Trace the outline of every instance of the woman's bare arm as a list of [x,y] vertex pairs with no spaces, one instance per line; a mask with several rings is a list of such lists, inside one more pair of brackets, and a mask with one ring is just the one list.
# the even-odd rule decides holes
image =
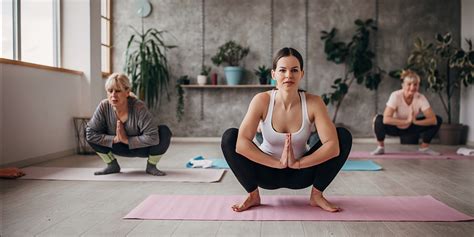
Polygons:
[[285,168],[283,164],[281,164],[279,160],[277,160],[266,154],[261,151],[252,141],[255,136],[260,121],[263,117],[264,109],[268,106],[269,100],[269,96],[265,93],[258,93],[252,100],[249,106],[249,108],[243,120],[239,129],[238,137],[236,147],[236,152],[242,155],[255,162],[269,167],[276,168]]
[[383,116],[383,123],[385,124],[397,126],[405,126],[410,125],[413,119],[413,115],[407,119],[402,119],[394,118],[393,115],[394,115],[395,109],[392,108],[388,106],[386,106]]
[[339,142],[335,126],[334,125],[329,117],[326,107],[322,99],[318,96],[313,95],[309,95],[307,98],[308,112],[310,113],[310,117],[314,117],[315,124],[318,132],[319,137],[323,145],[310,155],[303,157],[297,162],[294,163],[291,168],[304,168],[313,166],[324,162],[339,155],[340,151],[339,146]]

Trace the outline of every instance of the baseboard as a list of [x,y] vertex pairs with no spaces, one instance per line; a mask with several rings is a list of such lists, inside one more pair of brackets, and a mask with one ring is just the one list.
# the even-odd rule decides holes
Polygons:
[[20,161],[13,162],[2,164],[0,166],[1,168],[10,167],[17,167],[21,168],[24,167],[29,166],[43,162],[67,156],[73,155],[77,152],[76,151],[75,149],[70,149],[68,150],[62,151],[45,155],[41,156],[28,158]]
[[198,142],[207,143],[211,142],[220,143],[221,141],[221,137],[172,137],[171,140],[171,142],[181,143],[182,142],[195,142],[200,143]]
[[[180,143],[193,142],[200,143],[198,142],[207,143],[218,143],[221,141],[221,137],[171,137],[171,142]],[[375,144],[377,143],[375,138],[354,138],[353,141],[355,143],[360,143]],[[399,138],[395,137],[391,138],[387,138],[385,139],[385,143],[390,144],[398,144],[400,143]]]

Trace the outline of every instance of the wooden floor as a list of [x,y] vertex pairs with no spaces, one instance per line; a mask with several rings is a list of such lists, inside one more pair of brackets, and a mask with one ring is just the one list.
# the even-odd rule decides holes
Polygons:
[[[220,183],[125,182],[69,181],[11,180],[1,180],[1,236],[188,236],[385,236],[474,236],[474,222],[354,222],[310,221],[160,221],[122,220],[124,216],[150,194],[184,194],[237,195],[246,194],[231,172],[227,172]],[[430,195],[456,209],[474,217],[474,159],[469,160],[376,160],[385,170],[377,172],[341,172],[327,190],[325,195]],[[159,165],[162,169],[183,167],[190,158],[200,155],[207,157],[223,157],[218,143],[174,143]],[[42,166],[71,167],[102,167],[104,163],[96,156],[70,156],[38,164]],[[134,159],[118,158],[122,167],[145,167],[145,159]],[[270,191],[262,191],[262,195],[283,194],[294,194],[309,195],[309,189],[295,191],[286,189]],[[386,150],[416,150],[415,146],[390,145]],[[353,144],[355,150],[369,150],[375,147],[371,144]],[[455,147],[435,146],[437,150],[455,149]]]

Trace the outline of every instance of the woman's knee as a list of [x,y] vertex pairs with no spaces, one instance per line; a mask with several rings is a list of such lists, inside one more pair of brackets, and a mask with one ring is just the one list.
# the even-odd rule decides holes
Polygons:
[[376,115],[375,115],[373,119],[373,123],[374,125],[377,124],[383,124],[383,115],[379,114],[378,114]]
[[238,129],[236,128],[229,128],[223,133],[222,137],[221,144],[225,144],[234,143],[237,139],[238,133]]
[[338,137],[339,141],[340,150],[340,154],[344,154],[349,152],[352,146],[352,136],[348,129],[342,127],[338,127],[337,130]]
[[164,125],[159,125],[158,128],[160,138],[160,142],[162,140],[170,140],[172,136],[172,133],[168,126]]
[[89,141],[86,142],[92,147],[92,149],[96,152],[105,154],[111,151],[112,150],[111,148],[99,145],[96,144]]
[[443,122],[442,116],[441,118],[438,114],[437,116],[436,114],[437,126],[441,126],[441,125]]

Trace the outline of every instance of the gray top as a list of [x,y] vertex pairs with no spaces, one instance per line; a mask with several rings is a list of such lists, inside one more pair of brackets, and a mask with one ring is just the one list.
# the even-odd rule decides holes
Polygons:
[[[128,118],[124,124],[124,128],[128,137],[129,148],[133,149],[157,145],[159,141],[158,125],[153,120],[153,116],[146,107],[144,102],[133,97],[128,97]],[[99,145],[112,148],[114,138],[116,134],[116,126],[117,118],[114,109],[109,103],[107,99],[101,101],[88,124],[86,130],[86,139],[90,142]]]

